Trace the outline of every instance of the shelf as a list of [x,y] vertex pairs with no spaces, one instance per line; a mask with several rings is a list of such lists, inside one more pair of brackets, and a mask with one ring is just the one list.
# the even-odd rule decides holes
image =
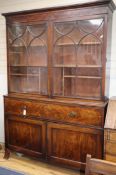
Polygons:
[[[90,76],[83,76],[69,75],[65,75],[64,78],[77,78],[90,79],[101,79],[101,77],[97,77],[93,76],[94,77]],[[24,76],[29,77],[30,76],[39,77],[39,74],[9,74],[12,76]]]
[[76,68],[78,66],[74,65],[56,65],[53,67],[59,67],[63,68],[64,67],[68,67],[70,68],[75,67]]
[[64,75],[64,78],[74,78],[78,76],[75,75]]
[[101,65],[79,65],[76,67],[83,68],[101,68],[103,66]]
[[91,76],[82,76],[70,75],[65,75],[64,78],[77,78],[90,79],[101,79],[103,77]]
[[24,53],[24,51],[9,51],[9,54],[19,53],[18,54]]
[[[71,42],[73,43],[66,43],[54,44],[54,46],[69,46],[73,45],[71,46],[75,45],[79,46],[80,45],[101,45],[101,43],[99,42],[91,42],[79,43],[75,43]],[[38,45],[30,45],[29,48],[34,47],[34,48],[39,47],[46,47],[46,45],[42,45],[36,44]],[[26,47],[24,46],[14,45],[10,47],[13,48],[25,48],[26,51]],[[13,51],[8,51],[11,52]]]
[[73,68],[71,67],[82,68],[101,68],[103,66],[101,65],[56,65],[53,67],[61,67],[61,68],[66,67]]
[[27,65],[9,65],[9,67],[40,67],[47,68],[47,64],[46,66],[39,66],[35,65],[37,66]]
[[78,45],[76,46],[83,45],[94,45],[92,46],[97,45],[101,45],[101,43],[99,42],[92,42],[94,43],[90,42],[86,42],[84,43],[64,43],[53,45],[56,46],[68,46],[73,45],[71,46]]
[[[56,65],[52,67],[55,68],[102,68],[102,65],[76,65],[78,66],[74,65]],[[41,67],[45,68],[49,67],[47,65],[45,66],[41,66],[37,65],[39,66],[35,65],[36,66],[28,65],[9,65],[9,67],[38,67],[43,68]]]
[[29,76],[35,76],[39,77],[40,74],[27,74],[27,78]]
[[39,74],[22,74],[18,73],[20,74],[16,73],[18,74],[10,74],[8,75],[17,76],[28,76],[26,77],[31,76],[35,76],[39,77]]
[[[36,44],[38,45],[31,45],[27,48],[35,47],[33,48],[40,47],[48,47],[46,45],[42,45]],[[26,47],[25,46],[13,45],[9,48],[25,48],[26,51]],[[11,52],[13,51],[8,51]]]
[[9,65],[9,67],[29,67],[26,65]]
[[23,74],[17,73],[18,74],[14,73],[16,74],[11,73],[11,74],[8,75],[15,76],[27,76],[27,74]]
[[102,79],[102,77],[92,76],[77,76],[77,78],[90,79]]

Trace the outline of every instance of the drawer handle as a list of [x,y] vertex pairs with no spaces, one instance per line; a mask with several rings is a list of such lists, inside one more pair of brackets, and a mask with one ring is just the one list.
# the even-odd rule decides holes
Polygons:
[[77,116],[77,113],[72,111],[69,113],[68,112],[68,117],[72,117],[72,118]]

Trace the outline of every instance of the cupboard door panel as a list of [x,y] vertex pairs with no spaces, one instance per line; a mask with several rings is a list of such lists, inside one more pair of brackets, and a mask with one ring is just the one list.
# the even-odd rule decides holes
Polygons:
[[6,120],[6,128],[7,130],[6,135],[6,139],[8,146],[9,147],[17,149],[15,150],[17,151],[31,154],[31,152],[34,156],[34,152],[37,156],[41,156],[44,155],[45,151],[45,132],[46,128],[44,122],[40,121],[32,121],[28,119],[19,119],[19,117],[14,117],[8,116]]
[[[88,19],[79,20],[67,21],[68,19],[65,21],[59,22],[61,21],[54,21],[53,26],[54,34],[54,38],[53,45],[54,43],[53,52],[53,96],[60,96],[77,98],[79,97],[95,99],[101,99],[102,93],[102,87],[103,81],[102,83],[103,69],[102,61],[103,57],[103,49],[104,27],[104,18],[99,16],[95,19],[91,17]],[[56,76],[58,77],[56,83]]]
[[85,128],[78,126],[73,126],[58,124],[54,124],[50,123],[49,125],[48,123],[48,155],[50,160],[54,162],[61,163],[68,165],[70,165],[76,167],[80,167],[81,164],[83,167],[86,161],[86,156],[87,154],[91,154],[94,157],[102,158],[102,141],[101,143],[102,137],[102,131],[90,128]]
[[22,24],[24,23],[15,24],[17,23],[12,23],[8,25],[8,51],[9,61],[8,65],[9,75],[9,90],[11,94],[11,92],[22,93],[30,93],[43,95],[47,95],[48,71],[48,64],[47,66],[48,61],[47,59],[48,55],[48,51],[47,41],[48,39],[47,34],[48,26],[47,22],[39,22],[37,23],[32,23],[34,24],[27,23]]

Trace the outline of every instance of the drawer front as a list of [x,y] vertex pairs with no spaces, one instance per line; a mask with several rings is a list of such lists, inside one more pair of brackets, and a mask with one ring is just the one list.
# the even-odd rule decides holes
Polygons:
[[115,143],[108,141],[110,142],[106,141],[105,142],[105,152],[108,154],[115,155],[116,157],[116,143]]
[[114,162],[116,163],[116,155],[114,155],[106,154],[105,156],[105,160],[109,161]]
[[[81,124],[88,125],[92,125],[102,127],[103,125],[104,118],[104,114],[103,109],[100,108],[80,106],[68,106],[56,104],[52,104],[51,102],[46,103],[42,102],[39,102],[15,99],[7,98],[5,98],[5,112],[7,113],[18,114],[23,115],[24,114],[28,116],[36,116],[44,119],[53,120],[58,120],[66,122],[75,123],[77,122]],[[23,110],[26,109],[26,112]]]
[[108,140],[109,141],[113,141],[116,145],[116,129],[105,129],[104,131],[104,135],[106,142]]

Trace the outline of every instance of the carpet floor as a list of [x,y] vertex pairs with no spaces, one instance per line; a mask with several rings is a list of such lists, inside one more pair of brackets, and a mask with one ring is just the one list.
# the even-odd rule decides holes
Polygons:
[[26,175],[26,174],[16,171],[3,167],[0,167],[0,175]]

